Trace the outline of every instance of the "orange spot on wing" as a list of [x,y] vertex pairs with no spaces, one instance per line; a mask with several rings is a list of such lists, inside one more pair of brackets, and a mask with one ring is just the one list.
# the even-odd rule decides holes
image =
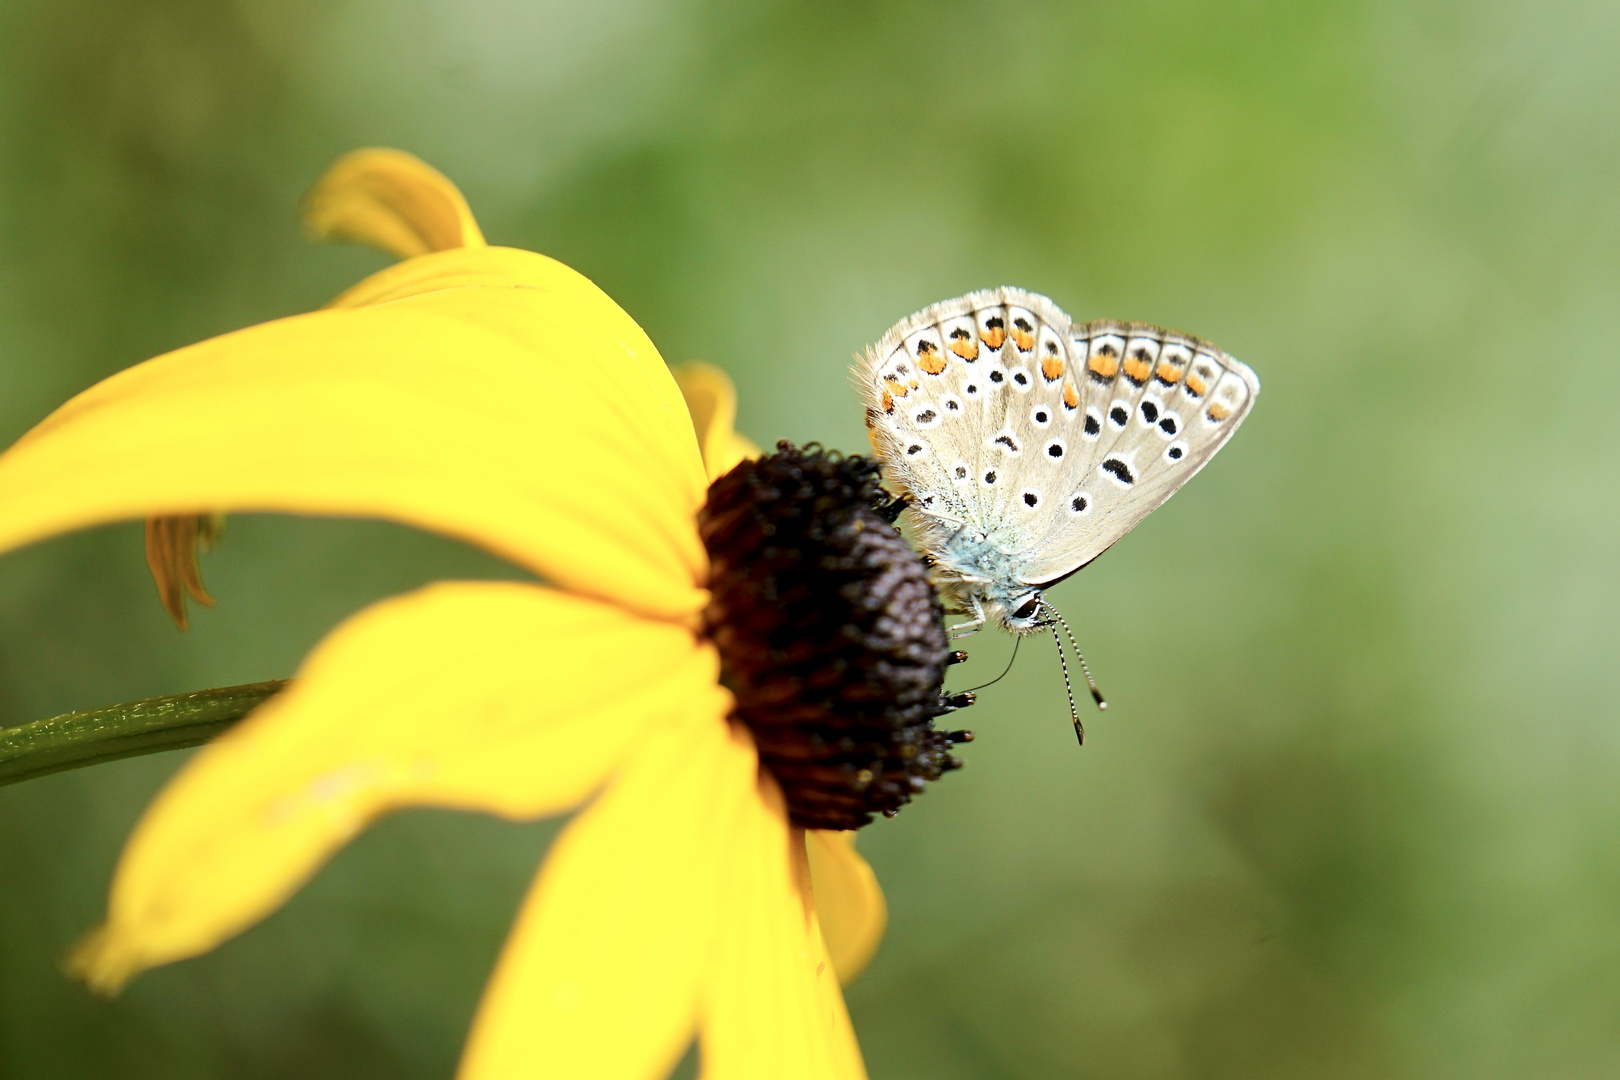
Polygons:
[[1133,356],[1125,361],[1124,366],[1125,373],[1130,380],[1137,385],[1141,385],[1146,382],[1151,373],[1151,363],[1143,356]]
[[950,344],[950,349],[963,359],[970,362],[976,360],[978,355],[978,344],[964,334],[961,338],[955,340]]
[[1201,397],[1207,390],[1207,384],[1203,378],[1196,374],[1188,374],[1186,377],[1186,388],[1194,397]]
[[937,375],[944,371],[946,366],[946,361],[931,341],[919,341],[917,348],[917,355],[919,367],[926,373],[932,375]]
[[912,379],[909,383],[909,388],[914,390],[918,388],[920,384],[917,379]]
[[909,393],[909,389],[903,384],[892,378],[887,378],[884,383],[887,390],[894,398],[903,398]]
[[986,326],[981,336],[985,344],[993,350],[999,349],[1005,341],[1007,336],[1003,322],[1000,317],[992,317],[986,321]]
[[1230,409],[1224,405],[1219,403],[1214,403],[1208,409],[1207,414],[1210,420],[1215,422],[1219,422],[1230,416]]
[[1020,351],[1029,352],[1034,346],[1034,337],[1031,332],[1015,324],[1011,334],[1015,344]]
[[1071,410],[1076,409],[1079,403],[1079,395],[1074,385],[1070,382],[1066,381],[1064,386],[1063,395],[1063,400],[1065,407]]
[[1043,359],[1041,366],[1042,376],[1049,382],[1054,382],[1063,376],[1064,368],[1064,363],[1061,357],[1054,355],[1050,355]]
[[1112,379],[1117,373],[1119,369],[1118,359],[1109,353],[1099,352],[1091,357],[1088,363],[1088,369],[1094,374],[1105,379]]
[[1181,379],[1182,373],[1179,369],[1169,362],[1161,362],[1155,374],[1158,380],[1167,385],[1173,384]]
[[894,399],[891,392],[886,389],[882,392],[880,403],[885,414],[892,414],[894,407]]

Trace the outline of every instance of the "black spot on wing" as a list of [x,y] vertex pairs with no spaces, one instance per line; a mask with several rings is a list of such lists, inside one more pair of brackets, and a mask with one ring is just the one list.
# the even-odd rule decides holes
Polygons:
[[1117,457],[1109,457],[1102,463],[1101,468],[1112,475],[1121,483],[1127,486],[1134,484],[1135,478],[1127,462]]

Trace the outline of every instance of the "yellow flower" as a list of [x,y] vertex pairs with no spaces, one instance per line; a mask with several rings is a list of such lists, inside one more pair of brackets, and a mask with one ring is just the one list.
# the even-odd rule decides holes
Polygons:
[[[370,149],[343,158],[313,191],[305,213],[316,232],[373,243],[406,258],[314,312],[242,330],[141,363],[79,394],[0,457],[0,551],[92,523],[134,518],[195,521],[214,512],[264,511],[379,516],[466,539],[533,571],[546,583],[442,583],[370,607],[338,626],[308,657],[290,688],[196,755],[158,797],[132,836],[116,873],[106,923],[82,944],[73,962],[93,985],[109,992],[143,969],[206,951],[274,910],[358,830],[393,808],[427,804],[529,819],[583,807],[559,836],[519,914],[470,1034],[460,1075],[473,1080],[540,1075],[646,1078],[664,1074],[696,1035],[708,1077],[857,1077],[864,1074],[839,987],[868,960],[885,924],[881,893],[848,832],[801,828],[889,812],[955,762],[945,751],[966,734],[933,732],[945,654],[938,609],[921,567],[870,502],[877,486],[857,462],[785,449],[727,472],[753,450],[731,431],[735,399],[718,370],[688,366],[676,381],[638,325],[581,275],[536,253],[486,246],[459,191],[408,154]],[[837,712],[849,702],[901,727],[868,769],[848,765],[863,745]],[[882,572],[878,593],[812,587],[792,576],[801,561],[817,573]],[[848,549],[832,561],[793,548],[794,529]],[[848,697],[824,674],[865,671]],[[169,536],[165,550],[189,555],[189,537]],[[182,557],[159,560],[183,584]]]

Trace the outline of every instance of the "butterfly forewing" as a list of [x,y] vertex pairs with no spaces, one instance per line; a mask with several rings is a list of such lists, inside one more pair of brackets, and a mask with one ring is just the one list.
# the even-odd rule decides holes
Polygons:
[[[1034,539],[1021,580],[1036,585],[1056,580],[1095,558],[1171,496],[1215,454],[1245,418],[1260,388],[1251,369],[1205,342],[1139,324],[1130,327],[1118,372],[1106,386],[1109,413],[1077,479],[1077,493],[1066,507],[1072,520],[1056,515],[1048,532]],[[1076,510],[1075,497],[1084,503]]]

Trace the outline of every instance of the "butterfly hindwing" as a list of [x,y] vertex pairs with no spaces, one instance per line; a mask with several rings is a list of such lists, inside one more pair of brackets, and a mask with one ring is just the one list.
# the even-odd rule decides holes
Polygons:
[[978,293],[930,307],[895,326],[868,353],[858,375],[868,402],[868,432],[893,484],[910,494],[917,510],[958,520],[980,518],[985,511],[981,498],[982,432],[999,424],[1002,405],[997,392],[1007,377],[999,362],[1002,320],[990,314],[990,330],[982,340],[977,312],[998,301],[996,293]]
[[[896,326],[868,352],[857,374],[867,403],[867,424],[874,449],[887,465],[891,484],[910,496],[914,505],[959,521],[978,515],[977,499],[964,470],[978,463],[971,452],[971,434],[984,424],[980,382],[971,366],[978,358],[977,341],[962,336],[972,331],[971,309],[958,301],[931,307]],[[952,468],[961,466],[964,476],[953,476]]]

